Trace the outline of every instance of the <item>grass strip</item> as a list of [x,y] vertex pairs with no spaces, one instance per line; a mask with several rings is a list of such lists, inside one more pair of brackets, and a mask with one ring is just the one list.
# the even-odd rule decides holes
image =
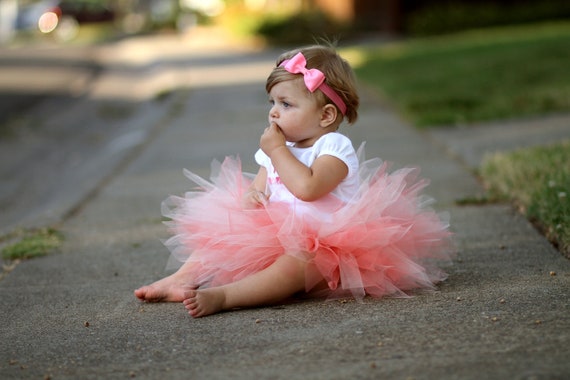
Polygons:
[[12,260],[27,259],[44,256],[58,249],[61,245],[63,241],[63,235],[58,231],[52,228],[43,228],[29,232],[25,232],[23,237],[16,242],[8,245],[2,249],[2,258],[5,260]]
[[474,122],[570,111],[570,22],[564,21],[520,26],[483,29],[442,36],[409,40],[370,47],[355,47],[359,60],[353,64],[360,80],[377,88],[395,102],[401,113],[419,127],[463,124]]
[[523,149],[508,153],[500,153],[487,156],[482,165],[480,172],[488,191],[490,199],[513,201],[520,209],[546,236],[565,256],[570,257],[570,164],[570,139],[555,145]]

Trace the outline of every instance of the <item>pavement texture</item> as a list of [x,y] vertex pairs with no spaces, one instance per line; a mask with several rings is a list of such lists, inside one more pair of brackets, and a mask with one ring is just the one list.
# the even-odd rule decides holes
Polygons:
[[[343,130],[357,145],[366,140],[368,157],[378,156],[394,163],[394,167],[421,166],[423,176],[432,179],[426,193],[436,199],[435,209],[450,214],[457,254],[454,264],[446,269],[450,276],[435,292],[419,293],[408,299],[367,299],[363,302],[300,300],[277,306],[228,312],[193,320],[180,304],[143,304],[132,293],[138,286],[163,278],[169,253],[160,240],[167,237],[160,215],[160,202],[171,194],[179,194],[192,185],[181,175],[184,167],[207,177],[211,160],[239,154],[247,171],[255,172],[253,156],[266,121],[267,101],[263,83],[279,51],[240,49],[220,43],[201,43],[173,35],[127,40],[96,48],[69,61],[79,72],[70,81],[63,72],[56,97],[50,88],[24,108],[25,114],[7,119],[14,132],[0,140],[2,232],[42,225],[57,225],[66,238],[59,253],[6,266],[0,284],[0,379],[40,378],[61,379],[225,379],[566,379],[570,377],[570,264],[530,223],[506,204],[457,206],[456,200],[483,194],[483,189],[471,172],[485,153],[570,138],[570,116],[562,115],[519,122],[418,132],[364,85],[361,91],[363,102],[358,123]],[[61,64],[65,57],[55,50],[47,51],[40,66]],[[24,53],[8,50],[8,57]],[[97,64],[80,65],[83,60]]]

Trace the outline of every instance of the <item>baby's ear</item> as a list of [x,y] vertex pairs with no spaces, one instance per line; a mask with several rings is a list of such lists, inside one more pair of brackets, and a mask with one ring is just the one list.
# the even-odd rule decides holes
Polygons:
[[336,107],[334,105],[330,104],[326,104],[322,109],[321,119],[320,121],[320,125],[322,128],[326,128],[334,124],[337,119],[338,115],[338,111]]

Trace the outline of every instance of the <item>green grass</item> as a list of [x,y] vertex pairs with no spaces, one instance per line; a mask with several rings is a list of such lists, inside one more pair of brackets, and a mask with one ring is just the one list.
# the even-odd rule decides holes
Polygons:
[[377,88],[392,99],[401,112],[419,127],[463,124],[481,121],[521,117],[556,112],[570,112],[570,21],[477,30],[445,36],[415,39],[373,47],[357,48],[360,59],[355,68],[359,80]]
[[523,213],[541,229],[550,241],[557,245],[562,253],[570,258],[570,140],[552,146],[518,150],[508,154],[497,154],[486,157],[481,169],[481,174],[488,189],[489,198],[499,200],[513,200]]
[[44,228],[37,230],[23,233],[23,235],[20,240],[3,248],[2,253],[2,258],[5,260],[12,260],[27,259],[44,256],[58,249],[61,245],[63,241],[63,234],[52,228]]
[[[395,104],[401,113],[419,127],[465,124],[483,121],[534,116],[556,112],[570,112],[570,22],[564,21],[521,26],[475,30],[445,36],[415,39],[372,47],[357,47],[344,52],[355,68],[360,81],[374,86]],[[486,158],[479,172],[489,190],[484,197],[464,200],[465,203],[485,203],[500,200],[513,202],[566,256],[570,256],[570,140],[554,146],[526,149],[507,154],[496,154]]]

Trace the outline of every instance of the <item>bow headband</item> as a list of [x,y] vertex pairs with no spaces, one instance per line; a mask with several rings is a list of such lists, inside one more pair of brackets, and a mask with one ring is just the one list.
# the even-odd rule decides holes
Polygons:
[[345,103],[335,91],[325,83],[325,77],[324,73],[317,69],[306,69],[306,60],[302,53],[298,52],[295,56],[290,59],[284,61],[279,65],[291,74],[303,74],[305,84],[308,90],[312,93],[318,89],[322,91],[340,110],[343,116],[344,114],[345,116],[347,108]]

